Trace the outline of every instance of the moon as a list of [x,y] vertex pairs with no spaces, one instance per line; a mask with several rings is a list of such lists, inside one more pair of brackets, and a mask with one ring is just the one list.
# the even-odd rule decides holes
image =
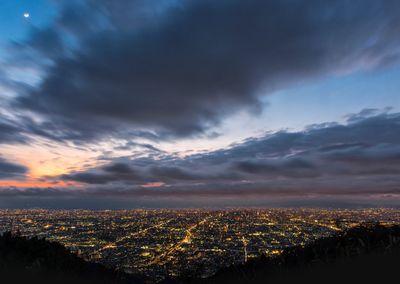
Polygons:
[[24,15],[23,13],[24,18],[29,18],[30,16],[29,12],[24,12]]

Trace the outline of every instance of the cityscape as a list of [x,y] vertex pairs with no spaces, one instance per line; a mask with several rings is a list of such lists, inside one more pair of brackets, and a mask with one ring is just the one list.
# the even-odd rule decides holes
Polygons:
[[0,283],[80,284],[230,284],[343,283],[370,283],[391,283],[383,278],[398,278],[398,268],[391,265],[400,263],[400,0],[295,0],[72,0],[68,1],[42,0],[29,1],[1,0],[0,5]]
[[344,230],[367,223],[378,223],[384,225],[400,224],[400,210],[396,209],[264,209],[237,209],[217,210],[193,209],[169,210],[165,209],[151,210],[144,209],[128,210],[81,210],[1,209],[0,214],[0,231],[20,232],[24,236],[35,236],[60,243],[87,260],[131,273],[143,275],[156,282],[166,277],[192,276],[205,277],[213,275],[218,269],[235,264],[239,264],[262,255],[271,256],[279,253],[286,247],[304,245],[317,239],[333,235]]

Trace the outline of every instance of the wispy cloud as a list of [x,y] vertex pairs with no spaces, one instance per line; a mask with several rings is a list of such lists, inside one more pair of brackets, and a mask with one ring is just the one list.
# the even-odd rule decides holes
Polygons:
[[[173,156],[164,156],[156,159],[152,157],[132,159],[128,158],[116,158],[105,165],[63,175],[55,179],[60,180],[78,182],[81,186],[74,189],[54,189],[56,193],[70,194],[76,196],[87,194],[95,196],[168,197],[185,196],[192,199],[208,196],[224,196],[233,198],[243,196],[317,196],[328,195],[335,196],[348,195],[352,196],[385,195],[399,195],[400,135],[400,113],[379,112],[371,114],[360,112],[357,120],[349,118],[346,124],[324,124],[307,128],[301,132],[291,132],[281,131],[258,138],[249,139],[230,148],[181,158]],[[36,194],[53,193],[40,190]],[[19,194],[24,194],[24,190],[19,189]],[[29,189],[30,194],[34,194],[35,190]]]
[[15,179],[24,178],[28,170],[25,166],[21,165],[8,161],[0,156],[0,179]]

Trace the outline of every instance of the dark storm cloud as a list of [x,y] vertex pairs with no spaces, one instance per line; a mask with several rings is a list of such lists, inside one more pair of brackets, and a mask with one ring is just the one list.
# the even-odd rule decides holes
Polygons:
[[23,144],[27,143],[30,139],[24,134],[26,134],[24,128],[20,124],[8,119],[2,118],[0,118],[0,144],[10,144],[19,143]]
[[64,48],[62,40],[56,30],[50,28],[40,29],[34,28],[31,36],[30,41],[28,41],[26,45],[21,45],[18,47],[22,48],[26,47],[31,48],[35,50],[40,51],[40,55],[48,57],[50,56],[54,57],[58,55],[62,55]]
[[4,158],[0,157],[0,179],[12,179],[24,177],[28,170],[26,167],[6,160]]
[[[54,123],[50,121],[38,122],[32,119],[31,117],[22,115],[18,115],[13,118],[0,118],[0,144],[28,144],[32,142],[31,135],[36,135],[61,142],[66,141],[68,137],[68,139],[73,139],[78,136],[76,136],[76,132],[70,129],[61,129],[57,127]],[[130,137],[144,137],[139,134],[133,135]]]
[[[107,165],[81,172],[76,172],[60,178],[96,185],[99,192],[111,192],[117,188],[124,188],[124,194],[143,194],[147,191],[139,186],[158,182],[163,193],[191,195],[201,195],[224,194],[228,195],[249,194],[283,195],[296,194],[329,194],[333,195],[350,194],[369,194],[400,193],[400,113],[370,113],[360,112],[356,121],[350,117],[346,124],[325,124],[309,127],[301,132],[276,132],[260,138],[249,139],[230,148],[181,158],[166,155],[162,158],[118,159]],[[133,186],[137,189],[129,190]],[[156,195],[158,191],[151,193]]]
[[160,179],[177,180],[196,180],[201,179],[201,176],[197,174],[191,173],[185,170],[178,167],[158,166],[159,167],[154,167],[150,168],[150,173],[154,176]]
[[113,163],[115,164],[108,165],[103,168],[104,171],[107,172],[121,174],[133,174],[134,172],[132,168],[128,165],[123,163]]
[[264,178],[278,176],[307,178],[311,177],[318,176],[318,171],[316,167],[313,163],[307,161],[301,158],[296,158],[292,159],[286,159],[275,161],[276,160],[258,161],[254,161],[250,160],[237,162],[234,167],[238,170],[242,172],[251,174],[262,175]]
[[105,184],[115,182],[126,181],[133,182],[142,181],[143,179],[137,170],[125,163],[116,162],[108,165],[103,166],[98,169],[92,171],[84,172],[79,172],[63,175],[61,178],[68,181],[76,181],[89,184]]
[[[164,152],[153,145],[145,143],[138,143],[133,141],[129,141],[122,145],[115,148],[117,150],[130,150],[135,148],[139,148],[145,149],[151,152],[158,153]],[[146,138],[146,135],[142,135],[141,137]],[[151,137],[148,137],[152,140],[155,140]],[[134,135],[137,136],[139,135]]]
[[[381,67],[398,57],[400,44],[400,3],[396,1],[270,1],[212,0],[192,1],[104,1],[74,1],[64,8],[53,26],[36,33],[26,44],[41,51],[50,50],[48,58],[54,62],[48,66],[44,80],[38,87],[29,89],[15,101],[17,106],[37,113],[59,129],[54,135],[60,139],[85,140],[111,135],[130,136],[129,131],[148,131],[160,139],[192,135],[207,134],[207,130],[235,111],[243,108],[255,113],[261,111],[260,96],[299,80],[310,79],[334,72],[347,72],[353,69]],[[279,139],[296,139],[290,134],[282,134]],[[58,34],[63,34],[63,47],[59,46]]]

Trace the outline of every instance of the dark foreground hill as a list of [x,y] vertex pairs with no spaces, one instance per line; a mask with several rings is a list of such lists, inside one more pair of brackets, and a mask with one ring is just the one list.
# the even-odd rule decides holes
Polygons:
[[131,283],[144,283],[141,278],[109,269],[102,265],[88,262],[69,252],[65,247],[60,244],[36,238],[26,238],[18,234],[4,233],[0,238],[0,283],[8,284],[21,283],[31,284],[35,283],[52,284],[68,284],[72,283],[77,284],[109,284],[116,283],[120,284]]
[[262,257],[240,265],[234,266],[220,270],[216,275],[206,279],[193,279],[167,280],[166,283],[212,284],[217,283],[269,283],[273,284],[320,283],[333,283],[337,284],[350,283],[373,283],[377,284],[384,283],[400,283],[400,226],[392,226],[388,227],[377,225],[370,225],[351,229],[341,235],[318,240],[304,247],[293,247],[286,250],[280,256],[273,258]]

